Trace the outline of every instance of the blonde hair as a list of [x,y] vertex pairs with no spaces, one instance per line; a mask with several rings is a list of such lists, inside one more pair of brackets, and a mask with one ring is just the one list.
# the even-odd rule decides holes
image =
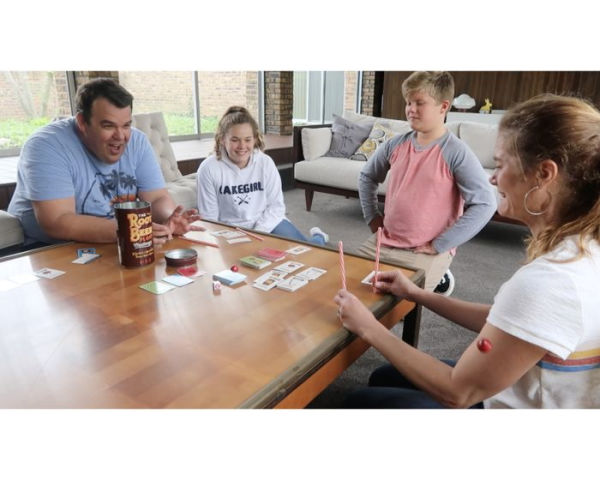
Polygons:
[[255,141],[255,148],[259,148],[262,152],[265,147],[264,140],[256,121],[245,107],[239,106],[230,106],[227,110],[219,122],[215,136],[215,144],[214,148],[215,154],[218,159],[221,159],[221,152],[223,147],[224,137],[232,126],[247,123],[251,125]]
[[402,94],[405,99],[411,94],[416,92],[423,91],[430,95],[439,104],[446,100],[452,102],[454,95],[454,80],[452,76],[449,72],[437,71],[419,71],[411,74],[402,84]]
[[577,255],[568,261],[580,258],[587,253],[587,243],[591,238],[600,242],[600,113],[593,105],[582,99],[551,94],[543,94],[514,106],[501,119],[499,130],[506,140],[508,153],[516,157],[524,174],[531,174],[542,161],[549,159],[557,163],[561,181],[560,204],[556,221],[527,241],[527,255],[529,261],[551,251],[568,236],[577,235]]

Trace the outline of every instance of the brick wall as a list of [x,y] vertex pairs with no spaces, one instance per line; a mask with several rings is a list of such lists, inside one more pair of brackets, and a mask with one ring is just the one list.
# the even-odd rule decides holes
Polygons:
[[293,128],[292,124],[293,114],[293,71],[270,71],[264,73],[265,91],[265,133],[284,135],[291,135]]
[[362,79],[362,90],[361,113],[367,115],[373,115],[374,105],[375,100],[374,96],[375,86],[375,71],[364,71]]

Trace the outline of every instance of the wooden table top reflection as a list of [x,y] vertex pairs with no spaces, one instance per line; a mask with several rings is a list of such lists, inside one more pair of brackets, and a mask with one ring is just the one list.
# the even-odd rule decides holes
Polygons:
[[[78,249],[92,245],[75,243],[55,246],[0,260],[0,280],[48,267],[67,272],[54,279],[42,279],[0,293],[0,408],[253,408],[276,407],[300,408],[306,405],[369,347],[340,326],[333,297],[340,286],[339,259],[337,251],[310,245],[312,250],[297,256],[288,255],[285,260],[296,260],[308,266],[324,268],[328,272],[294,293],[275,288],[267,292],[251,287],[251,282],[270,268],[255,270],[241,266],[238,259],[266,247],[285,250],[301,243],[263,234],[264,240],[229,245],[224,238],[215,239],[221,248],[198,245],[178,237],[156,251],[156,263],[139,268],[126,268],[119,265],[116,245],[93,245],[102,257],[86,265],[73,264]],[[411,324],[404,327],[403,338],[416,344],[420,309],[408,301],[399,301],[390,295],[377,295],[359,281],[373,269],[373,261],[347,254],[345,260],[348,289],[358,296],[388,328],[406,316]],[[207,273],[190,284],[156,296],[138,286],[177,272],[165,264],[164,251],[184,247],[198,250],[197,267]],[[224,288],[216,295],[212,289],[212,274],[235,264],[240,265],[239,271],[247,275],[247,284]],[[423,283],[422,272],[405,271],[416,283]],[[209,231],[227,227],[204,222]],[[398,268],[382,264],[381,270]]]

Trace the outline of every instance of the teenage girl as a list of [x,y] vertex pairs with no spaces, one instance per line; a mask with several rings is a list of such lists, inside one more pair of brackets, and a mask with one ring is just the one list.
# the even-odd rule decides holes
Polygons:
[[328,235],[315,226],[310,231],[312,237],[309,241],[285,216],[285,208],[280,175],[272,159],[264,153],[264,142],[257,123],[245,107],[232,106],[226,112],[219,122],[215,136],[214,153],[201,163],[197,173],[198,208],[202,219],[217,221],[236,226],[265,232],[303,241],[308,241],[323,246],[329,239]]

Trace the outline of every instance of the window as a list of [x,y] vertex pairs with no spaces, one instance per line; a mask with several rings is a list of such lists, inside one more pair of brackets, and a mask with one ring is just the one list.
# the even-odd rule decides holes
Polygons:
[[63,71],[2,71],[0,75],[0,156],[17,155],[25,140],[37,129],[57,117],[68,116],[72,114],[70,89],[72,84],[72,78]]
[[293,124],[310,123],[329,123],[333,121],[333,114],[341,115],[344,110],[358,111],[359,72],[327,71],[295,71],[293,89]]
[[187,71],[149,72],[135,72],[119,71],[119,82],[134,95],[134,113],[147,113],[159,111],[163,112],[170,138],[179,139],[212,137],[220,118],[229,106],[236,105],[245,106],[258,120],[259,102],[259,72],[235,71],[226,72],[208,71],[191,72]]

